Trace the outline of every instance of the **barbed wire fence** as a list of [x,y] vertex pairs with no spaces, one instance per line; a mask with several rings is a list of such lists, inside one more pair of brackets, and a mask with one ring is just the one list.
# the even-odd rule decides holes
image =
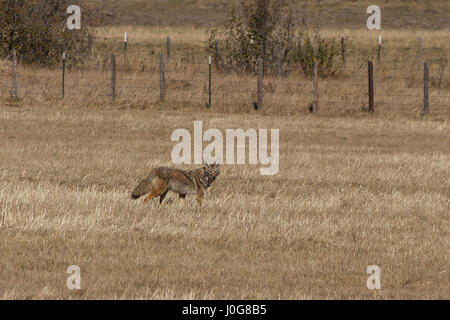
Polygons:
[[[129,64],[133,57],[126,46],[123,51],[123,59],[119,64],[114,54],[109,57],[78,70],[66,70],[66,53],[62,58],[62,76],[55,77],[59,70],[48,70],[48,72],[27,72],[18,67],[16,55],[12,52],[10,74],[0,74],[0,97],[16,101],[21,98],[64,99],[74,97],[118,99],[134,98],[138,97],[164,103],[193,103],[211,108],[219,104],[241,104],[245,109],[264,110],[266,106],[289,106],[314,113],[321,113],[324,107],[330,108],[343,106],[360,111],[377,111],[378,106],[410,107],[417,112],[420,108],[423,114],[433,113],[438,107],[446,111],[450,106],[450,100],[448,72],[441,66],[432,65],[427,61],[422,61],[423,57],[422,40],[418,38],[417,61],[411,65],[394,67],[396,62],[384,61],[380,58],[374,62],[370,60],[365,63],[361,58],[349,57],[344,38],[341,41],[342,68],[348,70],[349,74],[332,78],[320,78],[316,71],[312,78],[302,75],[300,70],[293,72],[286,76],[273,76],[263,75],[263,69],[258,67],[258,73],[249,75],[219,72],[210,56],[203,57],[205,64],[194,61],[192,53],[175,55],[170,37],[167,37],[167,53],[160,52],[159,59],[144,59],[135,64],[133,69]],[[4,90],[9,87],[10,91]]]

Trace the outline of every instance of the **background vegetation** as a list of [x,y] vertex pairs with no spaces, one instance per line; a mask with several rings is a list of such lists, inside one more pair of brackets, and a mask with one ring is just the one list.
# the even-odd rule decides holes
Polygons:
[[320,66],[320,72],[322,76],[328,75],[334,72],[336,68],[334,59],[337,54],[337,46],[335,40],[323,38],[317,33],[312,37],[308,28],[304,23],[299,9],[294,1],[286,0],[281,1],[269,0],[242,0],[238,10],[233,10],[227,22],[223,31],[211,30],[211,35],[209,41],[210,50],[220,70],[234,70],[245,73],[256,72],[258,63],[258,59],[262,59],[264,74],[284,75],[296,68],[301,67],[306,74],[312,74],[314,62],[318,62]]
[[67,29],[66,22],[69,16],[66,12],[69,5],[81,5],[80,1],[64,0],[0,0],[0,57],[4,58],[10,55],[13,49],[16,50],[20,62],[29,64],[52,65],[60,61],[63,52],[67,53],[70,57],[71,64],[79,64],[88,56],[94,40],[89,38],[91,25],[94,20],[94,12],[87,6],[83,7],[82,14],[83,28],[75,31]]

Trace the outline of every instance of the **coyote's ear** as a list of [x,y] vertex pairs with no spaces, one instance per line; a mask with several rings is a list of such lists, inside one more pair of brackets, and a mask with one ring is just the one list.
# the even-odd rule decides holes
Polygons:
[[215,162],[210,163],[209,161],[205,161],[205,168],[218,168],[220,166],[220,162],[219,164],[218,160],[213,161]]

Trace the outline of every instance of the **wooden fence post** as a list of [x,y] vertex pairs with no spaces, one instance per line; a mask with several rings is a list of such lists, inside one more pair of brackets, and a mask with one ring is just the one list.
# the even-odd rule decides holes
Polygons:
[[164,57],[163,53],[160,53],[160,101],[163,102],[165,101],[165,81],[164,64]]
[[319,108],[319,102],[318,83],[318,64],[317,60],[314,64],[314,94],[313,103],[313,107],[312,111],[315,112],[317,112]]
[[260,58],[258,59],[257,74],[257,110],[260,111],[261,111],[262,107],[262,84],[263,66],[262,59]]
[[16,69],[17,65],[17,56],[15,48],[12,52],[12,78],[11,97],[13,99],[17,99],[17,73]]
[[171,39],[169,35],[167,38],[167,60],[169,61],[171,54]]
[[212,67],[211,62],[212,64],[211,57],[211,56],[208,57],[209,73],[209,100],[208,105],[209,109],[211,107],[212,99]]
[[116,92],[115,88],[116,82],[116,62],[115,55],[113,54],[111,54],[111,95],[113,100],[115,100]]
[[424,114],[428,114],[429,110],[429,76],[428,63],[426,60],[424,63],[424,107],[423,112]]
[[341,39],[341,49],[342,61],[345,65],[346,64],[345,49],[346,51],[345,44],[345,39],[343,36]]
[[64,99],[65,95],[65,70],[66,60],[66,56],[65,52],[63,52],[62,59],[62,99]]
[[420,64],[422,63],[422,39],[423,38],[419,37],[417,39],[417,63]]
[[369,102],[369,106],[368,110],[369,112],[373,112],[374,110],[374,95],[373,76],[373,65],[372,61],[369,61],[368,64],[368,84]]

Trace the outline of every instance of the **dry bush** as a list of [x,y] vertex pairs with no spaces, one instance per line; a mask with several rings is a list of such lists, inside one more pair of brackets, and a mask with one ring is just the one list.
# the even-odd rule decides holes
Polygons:
[[6,57],[15,49],[21,62],[28,64],[53,65],[61,60],[62,53],[65,52],[70,55],[71,64],[79,64],[88,54],[92,45],[92,41],[89,27],[94,20],[94,12],[85,6],[82,12],[82,28],[78,30],[68,30],[65,25],[69,15],[65,12],[70,5],[79,5],[81,1],[65,0],[0,0],[0,31],[0,57]]
[[[233,10],[225,26],[225,30],[219,31],[212,28],[209,43],[209,47],[218,67],[222,70],[234,70],[240,73],[251,73],[256,72],[258,59],[262,59],[264,74],[284,75],[294,70],[300,66],[305,74],[312,74],[314,62],[319,62],[319,72],[323,77],[336,73],[335,58],[337,51],[336,42],[332,39],[322,38],[317,34],[312,33],[303,22],[303,18],[295,1],[287,0],[280,1],[270,0],[242,0],[238,11]],[[220,40],[220,51],[216,49],[217,44],[216,40]]]

